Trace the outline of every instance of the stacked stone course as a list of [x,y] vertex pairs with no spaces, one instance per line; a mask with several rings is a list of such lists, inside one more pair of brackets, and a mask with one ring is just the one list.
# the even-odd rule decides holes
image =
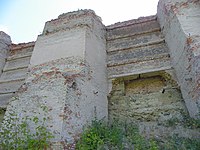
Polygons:
[[[46,22],[43,32],[34,42],[19,44],[12,44],[10,38],[7,34],[0,31],[0,107],[7,110],[6,115],[12,110],[21,117],[37,115],[40,119],[44,114],[48,118],[47,123],[47,127],[54,135],[53,143],[59,147],[74,143],[79,137],[84,127],[89,125],[93,119],[103,120],[116,118],[123,120],[144,122],[154,121],[161,122],[174,117],[182,119],[182,113],[188,114],[194,118],[199,118],[200,108],[200,33],[199,25],[200,23],[200,2],[197,0],[160,0],[158,6],[158,11],[157,15],[153,16],[144,17],[114,24],[109,26],[105,26],[101,23],[101,19],[91,10],[81,10],[60,15],[57,19]],[[47,114],[42,112],[43,106],[49,110]]]

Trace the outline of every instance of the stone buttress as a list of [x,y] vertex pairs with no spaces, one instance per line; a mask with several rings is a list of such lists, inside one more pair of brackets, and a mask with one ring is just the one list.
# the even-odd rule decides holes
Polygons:
[[57,19],[49,21],[45,25],[43,33],[39,35],[34,48],[31,59],[27,78],[24,83],[20,88],[7,109],[8,111],[13,110],[19,117],[32,116],[38,116],[41,120],[45,118],[47,119],[46,126],[53,134],[55,136],[52,142],[65,146],[76,141],[85,126],[91,123],[92,120],[99,119],[106,119],[108,115],[107,100],[107,86],[106,63],[106,51],[105,28],[100,19],[92,10],[82,10],[80,11],[60,15]]
[[160,0],[158,6],[158,11],[157,16],[168,47],[170,51],[170,54],[173,68],[175,69],[178,80],[185,103],[191,117],[196,118],[200,118],[200,27],[199,29],[200,21],[200,0]]

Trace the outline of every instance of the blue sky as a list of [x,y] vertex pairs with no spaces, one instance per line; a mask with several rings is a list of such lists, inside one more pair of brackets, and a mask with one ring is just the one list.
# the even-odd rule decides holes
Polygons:
[[107,25],[122,21],[133,19],[143,16],[153,15],[156,14],[158,0],[125,0],[121,1],[113,0],[0,0],[0,30],[2,30],[10,35],[13,43],[20,43],[24,42],[35,41],[37,37],[37,35],[41,34],[45,24],[45,22],[55,18],[59,15],[70,11],[74,11],[80,9],[91,9],[95,11],[97,15],[101,17],[105,25]]

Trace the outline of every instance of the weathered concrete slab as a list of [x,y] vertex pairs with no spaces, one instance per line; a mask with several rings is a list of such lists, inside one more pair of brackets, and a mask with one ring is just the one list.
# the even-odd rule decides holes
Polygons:
[[0,94],[0,108],[6,108],[8,104],[10,99],[13,95],[13,93],[8,93],[10,94]]
[[0,82],[0,94],[5,93],[6,94],[7,93],[16,92],[24,82],[24,80],[17,80],[13,81],[5,82]]
[[167,56],[169,56],[168,49],[164,43],[159,44],[155,45],[154,45],[142,47],[140,48],[134,48],[120,51],[116,51],[114,52],[108,53],[108,66],[112,66],[125,64],[130,63],[135,63],[139,61],[143,61],[157,59],[160,57]]
[[162,57],[164,58],[150,60],[148,61],[143,61],[135,63],[133,63],[122,65],[110,67],[108,67],[108,78],[113,78],[125,76],[131,75],[144,73],[157,71],[169,69],[171,68],[171,64],[170,59],[169,57]]
[[7,61],[4,68],[4,71],[15,69],[20,68],[28,67],[28,66],[30,62],[30,57],[24,57],[26,58],[21,58]]
[[28,68],[22,68],[24,69],[19,69],[7,71],[6,72],[4,71],[1,76],[0,81],[1,82],[2,81],[9,80],[13,80],[25,78],[27,75]]
[[136,23],[137,24],[132,24],[125,26],[124,27],[123,22],[121,26],[111,28],[110,26],[108,30],[107,31],[107,40],[108,40],[124,37],[134,35],[145,33],[146,33],[154,31],[159,31],[160,29],[160,27],[156,19],[152,20],[146,22],[142,22],[138,24]]
[[113,51],[121,49],[126,49],[132,47],[141,46],[141,45],[154,43],[160,41],[164,40],[163,39],[161,32],[156,31],[158,32],[154,32],[146,34],[145,34],[134,36],[132,36],[124,38],[116,39],[108,41],[107,42],[107,52]]

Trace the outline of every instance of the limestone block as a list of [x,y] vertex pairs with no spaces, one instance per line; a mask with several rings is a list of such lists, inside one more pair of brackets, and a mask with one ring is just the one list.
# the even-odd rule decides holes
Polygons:
[[107,40],[109,40],[124,37],[134,35],[143,34],[141,33],[146,33],[154,31],[159,31],[160,28],[158,23],[155,17],[156,16],[153,16],[146,19],[147,18],[141,18],[141,21],[137,22],[134,22],[128,21],[129,23],[127,24],[126,22],[117,24],[115,25],[116,24],[107,27],[108,31],[107,32]]
[[23,48],[23,47],[19,49],[13,48],[10,50],[10,54],[8,58],[8,60],[17,59],[25,57],[30,57],[32,54],[34,44],[29,47],[27,47]]
[[[168,46],[170,51],[173,66],[175,69],[178,79],[182,92],[187,107],[191,117],[199,118],[200,107],[199,102],[199,95],[200,91],[198,82],[200,77],[199,74],[198,62],[200,53],[200,40],[199,36],[200,32],[199,28],[200,18],[199,14],[200,12],[200,6],[198,0],[190,0],[192,1],[183,0],[179,1],[175,0],[171,0],[163,1],[165,0],[160,0],[158,7],[158,19],[162,29]],[[188,87],[188,81],[190,85]]]
[[148,46],[137,48],[133,48],[126,50],[119,51],[113,52],[108,54],[108,66],[112,66],[125,64],[130,63],[135,63],[141,61],[146,61],[154,59],[158,59],[160,57],[169,55],[168,54],[168,49],[164,43],[161,43],[159,44]]
[[11,80],[22,79],[26,77],[27,76],[28,68],[21,68],[23,69],[19,69],[7,71],[6,72],[4,71],[1,76],[0,81],[3,81],[8,80],[6,81]]
[[24,82],[24,79],[20,80],[17,80],[5,82],[2,82],[1,80],[0,85],[0,93],[7,93],[16,92]]
[[63,58],[68,57],[74,56],[83,57],[84,55],[84,47],[85,32],[86,28],[84,27],[82,28],[77,28],[65,31],[57,32],[56,33],[47,35],[39,36],[37,41],[36,42],[32,56],[30,62],[31,66],[33,66],[54,60]]
[[93,27],[94,20],[102,24],[101,22],[101,18],[98,16],[96,16],[94,11],[92,10],[82,10],[77,13],[77,11],[66,13],[59,15],[57,19],[54,19],[50,21],[46,22],[43,32],[43,35],[51,33],[54,33],[60,31],[69,30],[75,28],[79,26],[80,27],[88,26],[89,27],[95,28],[95,30],[100,30],[94,26]]
[[4,69],[4,71],[16,69],[21,68],[27,68],[30,62],[30,57],[25,57],[23,58],[17,59],[13,59],[6,62]]
[[108,77],[111,78],[120,77],[125,76],[138,74],[150,72],[164,70],[169,69],[171,68],[171,64],[170,59],[169,57],[164,57],[162,58],[153,60],[143,61],[135,63],[126,64],[117,66],[109,67],[108,68]]
[[162,37],[161,33],[157,31],[158,32],[154,32],[142,35],[126,37],[125,38],[115,39],[107,41],[107,52],[109,52],[122,49],[127,49],[133,47],[139,47],[146,44],[146,45],[160,41],[164,40],[162,38]]

